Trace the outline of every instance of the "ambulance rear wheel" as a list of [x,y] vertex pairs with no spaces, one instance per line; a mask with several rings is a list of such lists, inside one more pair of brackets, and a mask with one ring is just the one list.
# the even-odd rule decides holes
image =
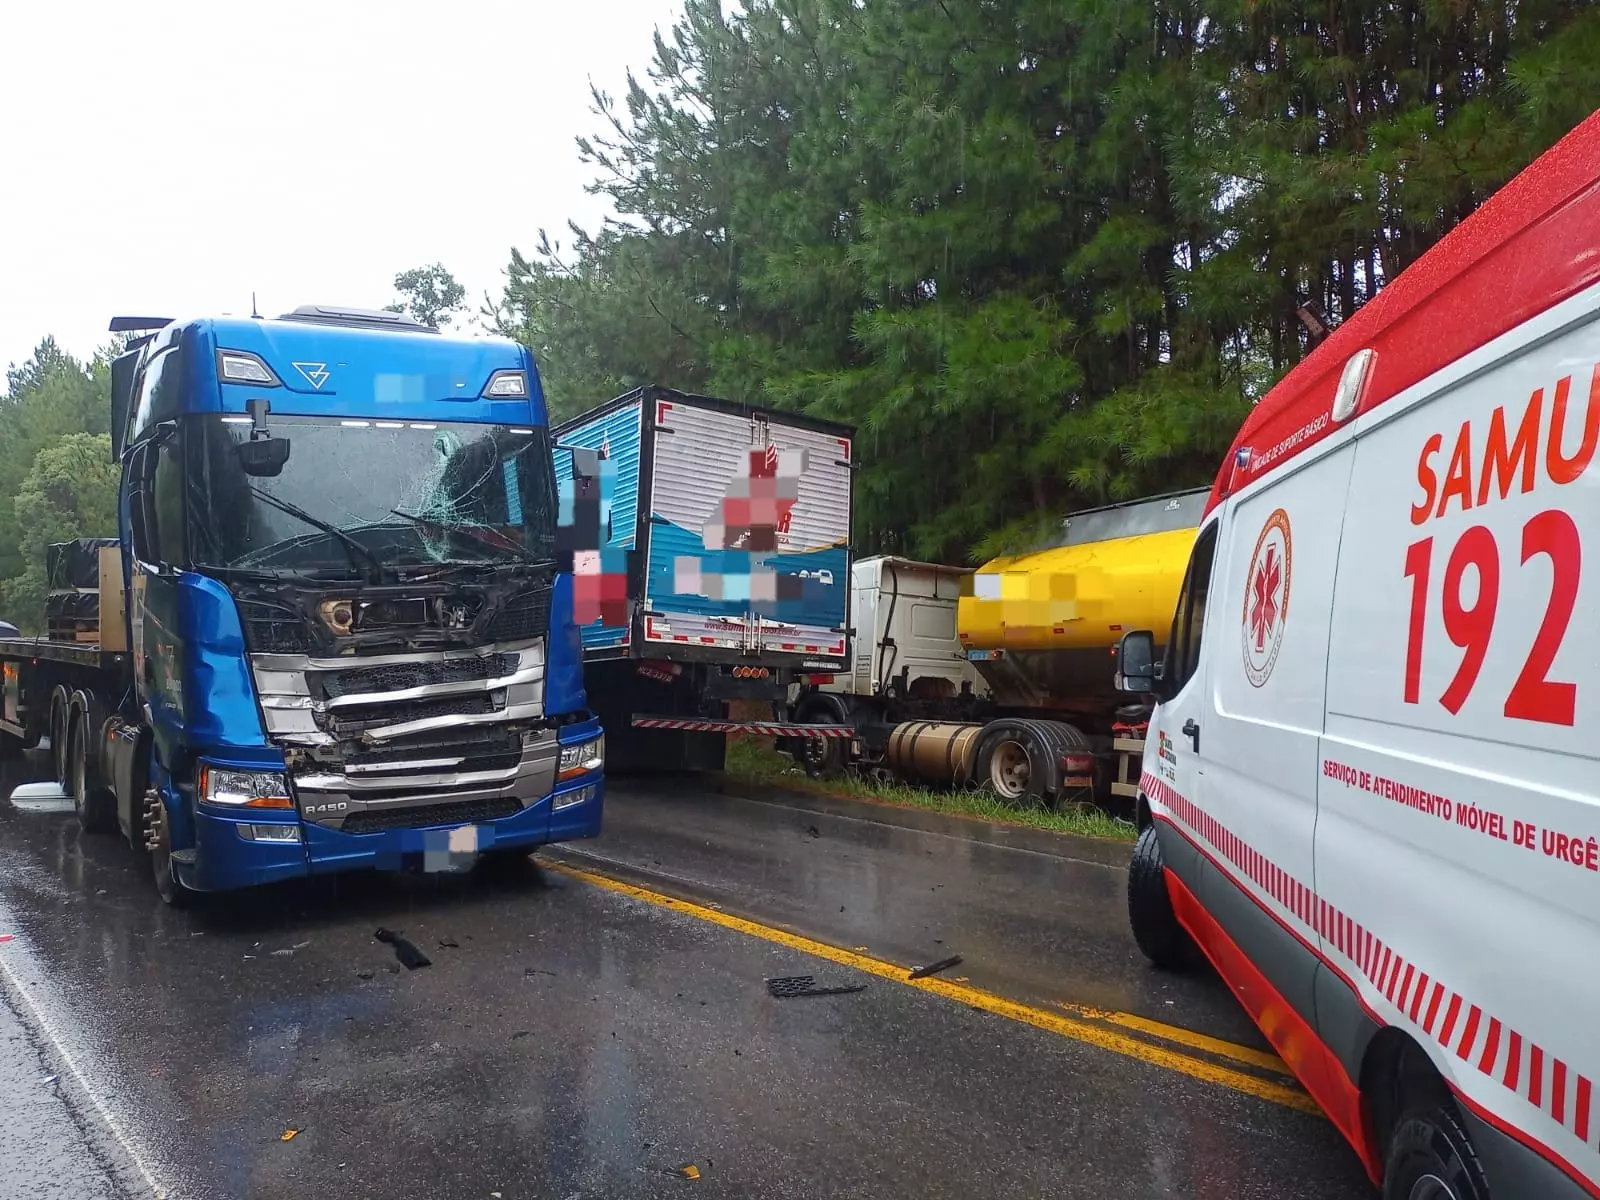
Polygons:
[[1193,968],[1199,962],[1200,954],[1191,937],[1178,920],[1172,907],[1156,827],[1152,824],[1147,826],[1139,835],[1129,867],[1128,886],[1128,903],[1130,923],[1136,944],[1148,960],[1159,969],[1178,972]]
[[1453,1108],[1448,1103],[1406,1116],[1396,1126],[1388,1146],[1383,1192],[1383,1200],[1489,1200],[1488,1184],[1469,1137]]

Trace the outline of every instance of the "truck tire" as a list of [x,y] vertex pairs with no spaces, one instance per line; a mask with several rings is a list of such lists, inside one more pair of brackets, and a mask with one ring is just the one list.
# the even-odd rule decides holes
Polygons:
[[70,726],[70,698],[65,688],[58,685],[53,691],[50,704],[49,731],[51,757],[55,780],[65,791],[68,781],[68,742]]
[[[836,778],[844,772],[846,764],[846,740],[839,738],[791,738],[792,755],[810,779],[827,780]],[[793,720],[800,724],[835,724],[848,723],[848,716],[843,716],[831,701],[813,699],[802,702]]]
[[981,735],[974,761],[974,778],[979,787],[1009,803],[1024,807],[1037,807],[1047,804],[1057,790],[1059,777],[1059,754],[1053,734],[1043,727],[1051,723],[1020,720],[1002,719],[991,723]]
[[1447,1103],[1408,1115],[1396,1124],[1388,1149],[1383,1184],[1383,1200],[1490,1200],[1489,1186],[1469,1137],[1452,1106]]
[[72,714],[68,739],[68,787],[82,830],[91,833],[107,832],[115,828],[115,799],[98,782],[97,774],[90,765],[93,734],[88,710],[76,707]]
[[165,806],[157,790],[153,787],[147,790],[143,823],[153,876],[158,893],[166,904],[175,908],[187,908],[195,895],[178,878],[171,855],[169,824]]
[[1180,972],[1192,969],[1201,958],[1198,948],[1176,917],[1171,904],[1156,828],[1152,823],[1139,834],[1129,867],[1128,886],[1128,903],[1130,923],[1135,941],[1146,958],[1159,969]]

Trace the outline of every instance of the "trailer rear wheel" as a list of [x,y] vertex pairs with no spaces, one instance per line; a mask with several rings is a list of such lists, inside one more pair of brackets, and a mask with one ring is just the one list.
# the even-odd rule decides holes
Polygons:
[[68,782],[68,751],[70,700],[65,687],[57,686],[52,695],[50,707],[49,727],[50,748],[55,781],[65,789]]
[[1198,948],[1175,915],[1168,890],[1157,831],[1153,824],[1146,826],[1137,840],[1129,867],[1128,886],[1128,903],[1130,922],[1135,940],[1141,951],[1157,968],[1169,971],[1184,971],[1196,965],[1200,957]]
[[115,827],[115,799],[103,789],[98,787],[89,766],[92,733],[88,712],[79,708],[73,713],[68,740],[68,791],[74,802],[75,810],[83,830],[92,833],[108,832]]

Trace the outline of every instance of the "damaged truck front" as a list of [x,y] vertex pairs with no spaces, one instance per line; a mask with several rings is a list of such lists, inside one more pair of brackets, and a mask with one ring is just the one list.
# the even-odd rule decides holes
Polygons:
[[536,845],[599,833],[604,737],[585,697],[570,574],[557,564],[557,507],[550,440],[536,367],[525,349],[497,338],[455,339],[392,314],[305,307],[276,320],[145,321],[152,333],[116,362],[113,433],[122,466],[121,517],[127,649],[124,680],[103,655],[97,674],[58,668],[36,681],[12,728],[66,740],[56,761],[88,824],[118,824],[135,845],[150,848],[157,884],[168,899],[301,875],[369,867],[460,866],[482,853],[525,853]]

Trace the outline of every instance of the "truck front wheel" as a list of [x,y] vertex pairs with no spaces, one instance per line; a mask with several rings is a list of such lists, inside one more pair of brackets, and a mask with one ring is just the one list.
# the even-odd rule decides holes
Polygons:
[[193,894],[177,877],[171,853],[170,827],[165,805],[156,789],[151,788],[146,791],[144,819],[145,836],[156,888],[165,904],[177,908],[187,907]]
[[1198,949],[1175,915],[1168,890],[1156,827],[1152,823],[1142,831],[1137,840],[1129,867],[1128,900],[1130,922],[1135,940],[1141,951],[1157,968],[1170,971],[1182,971],[1195,966],[1200,957]]

